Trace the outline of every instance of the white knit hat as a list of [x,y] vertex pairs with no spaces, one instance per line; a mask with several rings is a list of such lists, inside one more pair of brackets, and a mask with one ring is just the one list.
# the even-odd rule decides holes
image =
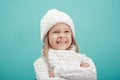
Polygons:
[[73,35],[75,35],[74,26],[73,22],[69,15],[63,12],[59,11],[55,9],[53,9],[49,10],[46,14],[46,16],[45,14],[41,20],[40,26],[41,28],[41,41],[45,42],[44,41],[44,38],[49,30],[56,24],[59,23],[64,23],[69,25],[73,33]]

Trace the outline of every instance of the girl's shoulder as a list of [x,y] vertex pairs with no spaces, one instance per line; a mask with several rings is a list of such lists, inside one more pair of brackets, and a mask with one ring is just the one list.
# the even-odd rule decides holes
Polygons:
[[43,56],[40,57],[34,61],[33,65],[39,64],[42,63],[46,63],[46,58]]

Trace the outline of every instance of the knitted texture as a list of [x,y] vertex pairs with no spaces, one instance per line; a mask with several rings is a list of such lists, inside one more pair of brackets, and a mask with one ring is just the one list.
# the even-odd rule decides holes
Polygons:
[[46,61],[45,57],[41,56],[43,57],[41,57],[34,62],[34,67],[36,75],[36,80],[67,80],[67,79],[59,77],[50,78],[48,74],[48,69],[49,71],[48,66],[48,65]]
[[69,26],[71,29],[73,33],[74,34],[75,34],[73,21],[72,21],[71,17],[67,14],[61,11],[59,11],[55,9],[52,9],[50,10],[45,14],[41,20],[40,25],[41,29],[40,27],[41,31],[40,29],[41,33],[41,41],[44,41],[44,38],[47,33],[55,24],[60,23],[64,23],[68,25],[69,25]]
[[[39,58],[39,59],[34,62],[34,66],[36,74],[36,76],[37,80],[97,80],[96,68],[92,60],[86,56],[81,54],[77,54],[73,51],[50,51],[49,53],[48,60],[44,57],[43,56]],[[54,78],[50,78],[48,74],[49,70],[48,66],[48,62],[51,66],[52,67],[54,67],[54,72],[55,76]],[[82,67],[81,68],[79,64],[83,62],[87,63],[91,66],[87,68]],[[62,56],[64,55],[67,57]],[[55,53],[57,54],[54,54]],[[60,60],[62,61],[59,61]]]
[[[55,76],[64,78],[70,80],[90,80],[88,79],[93,80],[94,80],[97,78],[93,76],[96,75],[95,74],[94,69],[93,67],[92,73],[93,74],[95,75],[93,75],[92,76],[90,72],[88,72],[90,74],[85,76],[87,77],[85,77],[83,76],[87,73],[87,70],[89,70],[90,67],[86,68],[80,67],[80,64],[85,62],[85,55],[79,54],[74,51],[66,50],[49,50],[48,62],[51,68],[52,67],[54,70]],[[87,58],[86,61],[88,60]]]
[[49,64],[52,68],[56,68],[58,66],[64,67],[65,66],[74,66],[72,67],[76,66],[80,67],[80,65],[83,60],[84,55],[79,54],[74,51],[70,50],[71,51],[67,50],[51,50],[53,49],[49,50],[48,62]]

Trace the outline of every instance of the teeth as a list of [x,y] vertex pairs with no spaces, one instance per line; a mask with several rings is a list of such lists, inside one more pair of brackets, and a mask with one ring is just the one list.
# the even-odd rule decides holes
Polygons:
[[67,42],[63,41],[57,41],[57,44],[65,44]]

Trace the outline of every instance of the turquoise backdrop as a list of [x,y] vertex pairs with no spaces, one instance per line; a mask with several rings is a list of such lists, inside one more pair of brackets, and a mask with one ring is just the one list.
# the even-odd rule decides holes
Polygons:
[[92,58],[97,68],[98,80],[120,80],[120,69],[119,71],[120,65],[120,0],[0,0],[0,80],[34,80],[35,78],[33,63],[35,60],[41,56],[41,50],[42,44],[40,41],[40,33],[39,22],[42,17],[49,9],[54,8],[58,9],[67,13],[71,16],[73,20],[75,25],[76,35],[76,39],[78,43],[81,52]]

